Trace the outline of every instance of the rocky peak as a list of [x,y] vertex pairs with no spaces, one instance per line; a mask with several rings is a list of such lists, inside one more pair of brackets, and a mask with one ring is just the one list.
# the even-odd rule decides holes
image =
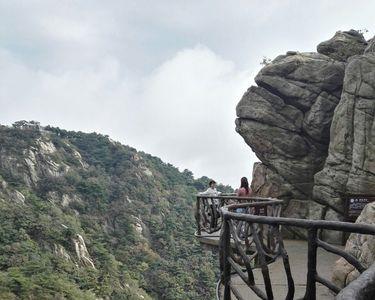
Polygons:
[[339,31],[330,39],[321,43],[317,47],[317,52],[326,55],[336,60],[341,61],[347,61],[350,56],[358,55],[363,54],[367,45],[367,41],[366,41],[361,33],[355,30],[348,31]]

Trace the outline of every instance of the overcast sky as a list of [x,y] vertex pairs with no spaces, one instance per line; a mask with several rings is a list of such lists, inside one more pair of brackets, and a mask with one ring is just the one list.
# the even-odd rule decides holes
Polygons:
[[251,177],[252,165],[257,159],[235,130],[235,107],[244,92],[253,82],[263,56],[272,58],[289,50],[314,51],[319,42],[331,38],[336,30],[368,29],[367,38],[374,34],[375,1],[333,1],[290,1],[286,0],[264,1],[225,1],[215,0],[181,1],[177,0],[165,1],[40,0],[34,1],[0,0],[0,123],[8,125],[19,119],[38,120],[44,125],[48,124],[66,129],[107,134],[116,140],[162,158],[183,170],[188,167],[196,176],[205,175],[236,187],[241,176]]

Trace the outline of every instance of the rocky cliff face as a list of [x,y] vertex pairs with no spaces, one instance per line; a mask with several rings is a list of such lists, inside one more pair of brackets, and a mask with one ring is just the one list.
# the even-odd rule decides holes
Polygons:
[[331,207],[341,213],[343,210],[342,195],[349,193],[352,194],[375,194],[375,77],[375,52],[369,52],[367,53],[353,57],[348,63],[345,70],[344,87],[340,102],[335,112],[332,123],[331,130],[331,138],[329,148],[329,153],[323,170],[315,175],[314,197],[322,203]]
[[291,52],[279,56],[261,70],[254,80],[259,85],[250,87],[237,106],[236,129],[262,162],[254,167],[252,187],[258,195],[284,198],[287,202],[284,212],[289,215],[307,218],[340,219],[343,211],[343,195],[349,193],[375,193],[375,123],[374,119],[375,103],[375,88],[374,41],[367,42],[359,32],[352,30],[345,32],[337,32],[333,38],[318,45],[318,53],[305,53]]

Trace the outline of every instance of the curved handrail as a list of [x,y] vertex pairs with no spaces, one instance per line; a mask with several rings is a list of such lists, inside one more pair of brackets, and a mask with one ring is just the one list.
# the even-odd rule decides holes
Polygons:
[[[230,299],[232,292],[234,296],[238,294],[235,288],[230,283],[232,269],[260,299],[273,299],[273,291],[268,268],[268,264],[279,257],[283,259],[288,286],[288,292],[286,299],[294,299],[294,283],[290,268],[288,256],[283,244],[283,240],[280,231],[282,225],[304,228],[308,229],[308,267],[306,283],[306,291],[304,299],[316,299],[316,283],[318,282],[326,286],[336,294],[340,292],[340,288],[336,287],[332,282],[320,276],[317,271],[317,248],[319,247],[341,256],[350,263],[361,273],[365,270],[364,266],[353,256],[341,249],[320,240],[317,233],[322,229],[350,232],[355,233],[375,235],[375,225],[334,221],[298,219],[267,215],[263,216],[242,212],[238,212],[238,208],[247,208],[247,212],[252,208],[261,207],[265,203],[260,202],[235,204],[222,207],[220,211],[223,218],[223,223],[220,244],[220,251],[221,281],[224,287],[224,300]],[[239,223],[248,230],[244,232],[245,236],[250,236],[255,245],[255,249],[251,253],[243,244],[239,243],[236,228]],[[258,287],[254,280],[253,268],[261,267],[264,281],[265,292]],[[359,277],[360,283],[356,286],[362,286],[366,284],[364,278],[369,282],[368,276]],[[273,205],[280,205],[280,200],[274,199],[268,204]],[[232,239],[236,242],[234,251],[230,245]],[[273,242],[272,247],[264,242],[265,240]],[[235,260],[235,254],[240,255],[240,259]],[[365,300],[359,296],[351,299]],[[261,230],[264,226],[268,227],[267,231]],[[358,295],[361,295],[357,287]],[[340,298],[345,300],[350,298]]]
[[[242,221],[249,221],[254,223],[267,224],[272,224],[292,226],[305,228],[309,229],[310,228],[332,230],[349,232],[356,233],[375,235],[375,225],[360,223],[354,223],[338,221],[320,220],[299,219],[295,218],[275,217],[261,216],[245,214],[238,213],[229,211],[228,208],[236,208],[237,205],[229,205],[221,209],[224,216],[234,219]],[[260,204],[252,203],[252,205],[262,205]],[[248,204],[242,204],[242,206],[246,206]]]
[[209,234],[217,232],[221,229],[222,220],[220,210],[220,208],[226,205],[244,203],[263,202],[261,203],[278,200],[274,198],[258,197],[240,197],[236,195],[210,195],[198,194],[196,197],[196,209],[195,216],[197,225],[197,229],[196,236],[199,237],[203,231]]
[[261,197],[255,196],[245,197],[234,195],[233,196],[225,194],[223,195],[213,195],[197,194],[196,197],[203,198],[208,198],[227,199],[231,199],[243,201],[255,200],[260,201],[265,201],[274,200],[283,201],[278,199],[270,197]]

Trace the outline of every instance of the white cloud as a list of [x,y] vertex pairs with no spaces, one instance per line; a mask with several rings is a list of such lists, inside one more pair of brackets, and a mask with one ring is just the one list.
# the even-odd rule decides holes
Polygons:
[[76,70],[69,70],[62,72],[54,73],[43,70],[31,68],[16,59],[6,52],[0,52],[0,88],[1,94],[0,103],[2,107],[0,114],[1,120],[10,123],[18,119],[32,119],[39,120],[43,123],[54,124],[64,127],[75,128],[88,131],[102,131],[111,125],[111,111],[121,100],[122,108],[127,108],[122,99],[127,96],[129,86],[125,79],[119,78],[118,63],[114,58],[105,58],[94,66],[90,66]]
[[146,80],[142,97],[144,101],[140,113],[142,122],[137,126],[145,128],[146,136],[143,145],[147,145],[147,149],[180,166],[191,169],[198,175],[209,175],[222,181],[234,184],[243,176],[250,176],[252,163],[254,156],[249,156],[250,152],[234,129],[235,107],[243,92],[251,81],[249,72],[239,71],[232,62],[224,60],[206,47],[200,45],[193,48],[182,50],[161,66]]
[[95,65],[83,69],[66,71],[56,74],[30,68],[15,59],[10,53],[4,52],[0,54],[0,77],[1,103],[4,108],[0,113],[1,119],[7,123],[20,119],[34,119],[45,123],[76,130],[97,131],[110,134],[121,141],[161,157],[181,168],[190,168],[197,176],[208,175],[226,183],[235,184],[242,175],[250,176],[252,160],[249,150],[234,130],[235,106],[242,93],[249,84],[251,74],[236,69],[234,63],[224,60],[201,44],[193,48],[182,50],[155,70],[147,77],[132,83],[121,77],[118,60],[107,57]]
[[250,176],[254,155],[234,130],[235,106],[260,67],[259,63],[264,55],[272,58],[289,50],[314,51],[317,43],[332,36],[336,30],[368,28],[370,32],[367,37],[374,33],[372,13],[375,8],[375,2],[368,0],[355,1],[342,0],[306,2],[293,0],[283,1],[237,0],[233,2],[219,0],[182,2],[170,0],[156,1],[82,1],[0,0],[0,123],[9,124],[20,119],[32,119],[72,130],[95,131],[110,135],[120,141],[159,156],[183,169],[188,168],[198,175],[204,174],[234,185],[242,175]]

